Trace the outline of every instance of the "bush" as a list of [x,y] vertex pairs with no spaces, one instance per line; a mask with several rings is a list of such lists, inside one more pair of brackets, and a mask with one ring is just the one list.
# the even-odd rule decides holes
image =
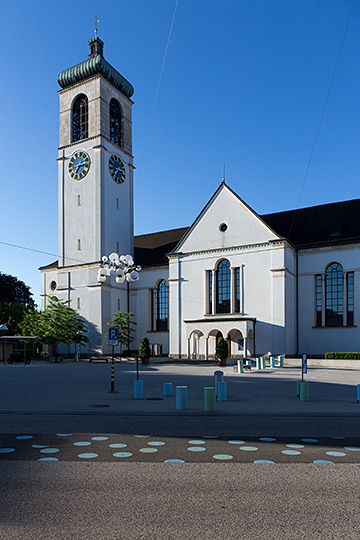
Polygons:
[[146,336],[142,338],[139,345],[139,357],[142,358],[149,358],[151,354],[150,344],[149,340]]
[[224,338],[220,337],[217,342],[215,356],[219,359],[227,359],[228,357],[228,345]]
[[325,353],[325,358],[328,359],[350,359],[359,360],[360,358],[360,352],[329,352]]

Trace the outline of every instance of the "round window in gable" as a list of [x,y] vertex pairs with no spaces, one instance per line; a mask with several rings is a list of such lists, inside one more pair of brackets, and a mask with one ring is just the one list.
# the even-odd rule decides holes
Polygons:
[[225,232],[226,231],[228,227],[226,223],[222,223],[219,227],[219,229],[221,232]]
[[56,281],[52,280],[54,281],[51,281],[50,286],[51,290],[54,291],[56,290],[57,286],[57,285]]

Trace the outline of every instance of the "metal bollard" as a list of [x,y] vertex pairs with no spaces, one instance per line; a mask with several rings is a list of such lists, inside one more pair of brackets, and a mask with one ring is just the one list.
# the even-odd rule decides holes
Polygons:
[[272,356],[270,358],[270,366],[271,368],[275,368],[275,358],[276,357]]
[[306,381],[300,381],[299,396],[300,401],[309,401],[309,383]]
[[296,381],[297,383],[297,396],[299,399],[300,395],[300,385],[302,382],[302,380],[298,380]]
[[166,397],[172,396],[172,383],[163,383],[163,396]]
[[[216,411],[215,389],[214,387],[213,387],[204,387],[204,411],[208,412],[212,412]],[[220,384],[222,383],[217,383]]]
[[223,371],[218,370],[214,372],[214,382],[215,394],[217,397],[217,383],[223,381],[223,377],[224,375]]
[[279,355],[278,358],[278,366],[280,367],[284,367],[284,355]]
[[188,407],[187,401],[188,391],[188,387],[186,386],[176,386],[176,409],[179,410],[186,410]]
[[238,359],[237,362],[238,373],[244,373],[243,360],[244,359]]
[[360,384],[358,384],[357,387],[357,403],[360,403]]
[[261,365],[261,369],[266,369],[266,358],[267,357],[263,356],[261,358],[260,356]]
[[227,383],[223,381],[222,382],[218,382],[217,395],[217,400],[220,401],[227,401]]
[[259,358],[256,358],[256,368],[257,370],[261,370],[262,368],[262,364],[261,357],[257,357]]
[[143,380],[134,380],[134,399],[143,399]]

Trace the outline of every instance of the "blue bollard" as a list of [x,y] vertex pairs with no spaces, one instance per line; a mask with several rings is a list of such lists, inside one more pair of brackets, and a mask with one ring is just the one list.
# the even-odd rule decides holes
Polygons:
[[217,383],[217,400],[220,401],[227,401],[227,383],[223,381]]
[[357,387],[357,403],[360,403],[360,384],[358,384]]
[[134,399],[143,399],[143,380],[134,380]]
[[166,397],[172,396],[172,383],[163,383],[163,396]]
[[276,357],[272,356],[270,358],[270,366],[271,368],[275,368],[275,358]]
[[176,386],[176,409],[179,410],[185,410],[188,408],[187,401],[188,391],[188,387],[186,386]]

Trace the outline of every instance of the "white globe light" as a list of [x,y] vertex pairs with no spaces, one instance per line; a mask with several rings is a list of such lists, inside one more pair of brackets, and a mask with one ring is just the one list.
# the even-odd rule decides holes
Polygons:
[[127,254],[125,257],[125,262],[130,266],[132,266],[134,263],[133,259],[131,255]]
[[121,277],[125,275],[124,270],[120,268],[119,267],[116,271],[116,275],[117,277]]
[[110,254],[109,257],[110,261],[118,261],[119,259],[119,257],[117,253],[114,252]]
[[121,275],[123,276],[116,276],[116,282],[119,284],[123,283],[125,280],[125,275]]
[[137,266],[136,269],[137,272],[139,272],[143,269],[142,268],[141,266]]
[[105,263],[106,263],[108,259],[107,256],[103,256],[102,258],[102,262]]
[[138,272],[134,271],[132,271],[126,275],[126,278],[128,282],[133,282],[138,280],[139,279],[139,275]]
[[120,261],[125,263],[126,261],[126,257],[123,255],[120,256]]
[[106,276],[102,275],[99,274],[98,277],[98,282],[105,282],[106,280]]
[[107,269],[105,268],[100,268],[98,272],[98,275],[101,276],[106,276],[107,274]]

